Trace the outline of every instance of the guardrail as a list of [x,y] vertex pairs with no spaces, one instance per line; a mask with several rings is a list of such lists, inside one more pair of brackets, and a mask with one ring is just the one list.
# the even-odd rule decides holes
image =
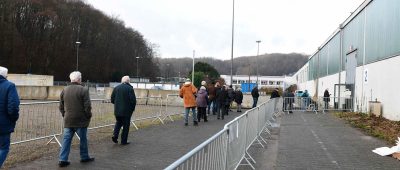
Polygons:
[[266,140],[260,135],[263,133],[269,133],[268,127],[271,126],[271,121],[275,119],[273,117],[279,114],[276,112],[281,112],[282,104],[282,98],[275,98],[263,103],[255,108],[247,111],[226,124],[223,129],[216,134],[170,165],[164,170],[191,170],[214,169],[218,170],[226,169],[230,170],[235,169],[240,165],[247,165],[254,169],[255,169],[253,165],[255,161],[248,152],[248,149],[254,144],[258,144],[264,147],[264,144],[267,144]]
[[311,111],[316,113],[317,114],[319,110],[323,112],[328,111],[351,111],[354,109],[353,104],[354,103],[352,98],[346,97],[320,97],[315,100],[309,97],[284,97],[283,104],[283,109],[285,112],[302,111]]

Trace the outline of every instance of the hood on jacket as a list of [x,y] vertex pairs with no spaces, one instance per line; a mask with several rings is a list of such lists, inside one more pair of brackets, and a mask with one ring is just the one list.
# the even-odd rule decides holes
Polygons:
[[200,94],[206,93],[206,90],[202,89],[200,89],[199,91],[199,95]]
[[1,75],[0,76],[0,82],[6,81],[7,79]]
[[189,87],[191,85],[190,81],[189,83],[185,83],[184,86],[185,87]]

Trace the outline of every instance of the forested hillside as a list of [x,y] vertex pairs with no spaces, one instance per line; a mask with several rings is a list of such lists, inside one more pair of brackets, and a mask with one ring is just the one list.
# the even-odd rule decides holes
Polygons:
[[[258,65],[260,75],[271,76],[276,76],[287,75],[296,72],[300,68],[306,63],[308,59],[307,55],[295,53],[286,54],[276,53],[271,54],[265,54],[258,56],[252,56],[240,57],[234,58],[233,65],[233,74],[242,75],[256,75],[257,69],[257,63]],[[166,58],[164,59],[158,58],[161,68],[160,66],[161,73],[168,73],[170,76],[187,75],[187,73],[191,71],[192,67],[192,58]],[[202,58],[196,58],[195,62],[199,61],[207,63],[211,65],[218,70],[220,74],[230,75],[231,60],[222,60],[216,59],[209,57],[204,57]]]
[[[77,49],[79,50],[79,69],[83,74],[85,80],[101,82],[118,81],[123,74],[136,75],[136,57],[140,57],[139,62],[139,72],[141,76],[151,78],[156,77],[159,73],[158,67],[153,60],[154,53],[152,48],[152,44],[145,39],[141,33],[132,28],[127,28],[122,20],[108,16],[79,0],[0,0],[0,65],[8,67],[11,73],[22,73],[43,74],[54,75],[56,80],[68,80],[68,76],[70,72],[76,70],[77,56]],[[77,43],[75,42],[80,42],[79,47]]]

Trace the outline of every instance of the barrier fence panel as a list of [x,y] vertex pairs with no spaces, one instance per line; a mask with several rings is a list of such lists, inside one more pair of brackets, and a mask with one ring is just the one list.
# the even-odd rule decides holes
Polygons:
[[192,169],[201,170],[222,170],[226,169],[227,145],[228,143],[229,133],[228,129],[225,128],[207,140],[175,162],[166,168],[164,170],[194,170]]
[[63,126],[61,113],[59,111],[59,102],[55,101],[53,102],[43,102],[25,103],[21,103],[20,108],[18,121],[16,122],[16,126],[14,131],[11,135],[11,144],[15,144],[27,142],[41,139],[50,138],[50,141],[55,140],[60,144],[60,143],[56,137],[62,134]]
[[354,109],[354,103],[353,98],[347,97],[330,97],[324,98],[326,97],[320,97],[315,100],[310,98],[300,97],[285,97],[283,103],[283,108],[285,112],[300,111],[312,111],[316,113],[319,111],[317,110],[324,111],[330,111],[328,110],[335,111],[353,111]]
[[135,121],[137,121],[149,119],[153,119],[153,121],[159,120],[160,122],[164,124],[164,122],[161,117],[162,105],[162,98],[160,97],[138,97],[140,98],[136,98],[136,106],[135,111],[132,117],[131,121],[135,128],[138,129],[135,123]]
[[[245,156],[245,152],[247,147],[246,144],[247,137],[246,136],[247,128],[248,112],[250,111],[246,111],[244,114],[236,118],[232,121],[225,125],[225,127],[229,129],[229,137],[228,146],[227,169],[230,170],[236,169],[239,165]],[[247,163],[248,164],[252,166],[249,160],[245,159]]]
[[103,127],[112,126],[115,124],[114,107],[110,100],[91,100],[92,112],[92,116],[90,124],[88,128],[89,129],[94,129]]
[[179,114],[181,115],[184,113],[183,100],[178,94],[168,94],[165,100],[164,101],[166,102],[162,103],[165,105],[164,115],[163,116],[163,120],[168,119],[170,119],[172,122],[173,120],[174,119],[170,116]]

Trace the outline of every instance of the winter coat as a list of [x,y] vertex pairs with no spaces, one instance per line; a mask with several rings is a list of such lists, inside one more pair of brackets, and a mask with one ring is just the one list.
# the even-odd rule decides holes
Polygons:
[[196,101],[197,107],[207,107],[208,99],[208,95],[206,90],[202,89],[200,89],[197,93]]
[[274,90],[271,94],[270,100],[271,99],[280,97],[279,92],[276,90]]
[[14,83],[8,81],[7,79],[0,75],[0,135],[13,133],[14,131],[17,119],[19,118],[19,107],[20,101],[17,92],[17,90]]
[[241,104],[243,100],[243,93],[240,91],[236,91],[235,98],[235,102],[239,104]]
[[330,95],[328,91],[326,90],[325,89],[324,95],[324,99],[322,99],[326,102],[330,102]]
[[64,128],[85,128],[89,126],[90,120],[92,116],[91,107],[91,103],[89,93],[89,89],[84,87],[77,83],[73,83],[68,86],[61,92],[60,99],[60,104],[59,109],[61,113],[64,118]]
[[233,89],[231,88],[230,88],[226,91],[228,92],[228,96],[229,102],[232,102],[235,98],[235,93]]
[[254,98],[258,98],[259,96],[258,88],[257,87],[253,88],[253,90],[251,92],[252,97]]
[[213,86],[209,86],[207,89],[209,97],[210,100],[214,100],[216,97],[216,92],[217,88]]
[[183,97],[184,103],[184,107],[186,108],[190,108],[198,106],[196,104],[195,95],[197,92],[197,88],[195,86],[190,83],[191,84],[184,84],[184,85],[180,90],[180,94],[179,94],[182,99]]
[[130,117],[134,111],[135,110],[136,102],[136,98],[134,90],[132,86],[128,83],[122,83],[114,88],[112,92],[111,99],[111,101],[114,105],[114,112],[115,116],[124,117]]
[[219,104],[224,105],[229,105],[230,101],[229,103],[228,92],[225,88],[221,88],[221,90],[219,90],[217,95],[218,97],[217,99]]

